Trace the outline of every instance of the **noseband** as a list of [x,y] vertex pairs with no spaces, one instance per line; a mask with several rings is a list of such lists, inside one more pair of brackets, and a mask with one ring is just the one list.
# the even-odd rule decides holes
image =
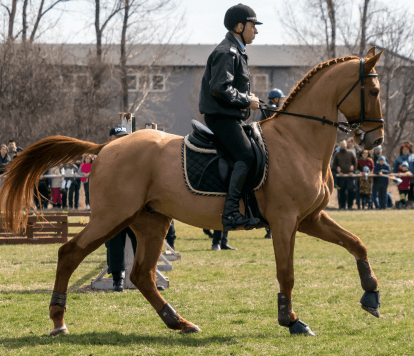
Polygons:
[[[259,106],[261,111],[266,118],[265,110],[269,111],[308,119],[322,122],[323,125],[326,124],[333,126],[348,134],[350,133],[354,133],[359,136],[365,135],[370,132],[380,129],[384,126],[384,120],[375,118],[365,118],[365,112],[364,79],[370,77],[378,77],[378,74],[365,74],[363,66],[364,64],[364,59],[360,58],[360,64],[359,77],[357,81],[347,93],[337,106],[338,109],[343,102],[360,82],[361,84],[360,98],[361,104],[360,118],[351,122],[334,122],[326,119],[325,117],[321,118],[306,115],[296,114],[271,108],[261,100]],[[369,131],[364,131],[361,127],[366,122],[371,122],[378,123],[381,125]]]

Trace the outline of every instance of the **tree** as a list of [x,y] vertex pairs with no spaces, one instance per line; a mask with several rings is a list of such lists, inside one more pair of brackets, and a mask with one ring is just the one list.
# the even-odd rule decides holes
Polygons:
[[[6,13],[8,18],[8,31],[7,35],[3,34],[3,38],[10,42],[14,41],[21,36],[22,41],[26,43],[29,32],[30,32],[29,41],[32,43],[46,31],[53,28],[55,24],[59,19],[55,19],[51,22],[47,22],[43,28],[41,25],[45,23],[44,19],[61,5],[70,0],[38,0],[31,2],[28,0],[23,0],[21,8],[17,6],[21,3],[17,0],[2,0],[0,4],[3,9]],[[17,15],[21,15],[22,23],[21,21],[21,26],[17,26],[17,32],[15,33],[17,22]]]

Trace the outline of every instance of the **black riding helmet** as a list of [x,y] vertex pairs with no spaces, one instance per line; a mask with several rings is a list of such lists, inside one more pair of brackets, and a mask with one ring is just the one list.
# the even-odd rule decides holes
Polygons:
[[[232,31],[240,35],[241,35],[244,45],[246,45],[243,35],[244,29],[247,22],[252,22],[256,25],[261,25],[262,23],[257,20],[256,15],[252,8],[246,5],[239,4],[234,6],[233,6],[227,10],[225,16],[224,20],[224,24],[228,31]],[[239,23],[243,23],[243,30],[240,32],[235,32],[234,27]]]

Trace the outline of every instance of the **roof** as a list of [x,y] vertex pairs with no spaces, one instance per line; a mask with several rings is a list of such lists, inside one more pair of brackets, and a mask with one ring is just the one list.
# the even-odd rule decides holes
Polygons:
[[[128,66],[175,66],[204,67],[207,61],[208,56],[217,45],[168,45],[140,44],[130,46],[128,52],[128,58],[127,62]],[[321,55],[326,49],[322,46],[278,45],[249,45],[246,49],[249,59],[249,65],[257,67],[312,67],[321,62]],[[62,64],[71,65],[87,65],[88,59],[96,53],[95,44],[44,44],[43,46],[52,50],[60,49],[62,52]],[[103,54],[105,59],[115,65],[119,65],[120,53],[120,45],[103,45]],[[346,47],[342,46],[337,46],[337,56],[353,55]]]

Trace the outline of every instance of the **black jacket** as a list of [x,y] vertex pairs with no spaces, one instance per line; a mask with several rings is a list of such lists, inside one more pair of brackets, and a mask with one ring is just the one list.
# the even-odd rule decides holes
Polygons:
[[241,48],[235,37],[229,31],[225,38],[214,50],[209,56],[202,80],[199,98],[199,109],[201,114],[208,114],[212,115],[217,114],[236,117],[245,120],[249,117],[250,113],[249,105],[251,100],[250,95],[250,75],[248,65],[248,58],[245,52]]

